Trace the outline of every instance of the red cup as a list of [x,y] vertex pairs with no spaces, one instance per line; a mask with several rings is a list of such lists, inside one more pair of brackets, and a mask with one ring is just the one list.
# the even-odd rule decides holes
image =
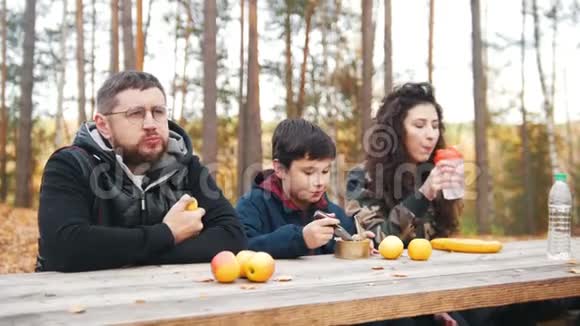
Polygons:
[[[434,161],[436,165],[443,161],[454,166],[456,174],[463,176],[464,172],[464,164],[463,155],[454,147],[448,147],[450,148],[436,150],[435,154]],[[445,199],[451,200],[456,199],[463,198],[465,193],[465,187],[463,179],[462,180],[463,182],[455,187],[443,189],[443,195]]]

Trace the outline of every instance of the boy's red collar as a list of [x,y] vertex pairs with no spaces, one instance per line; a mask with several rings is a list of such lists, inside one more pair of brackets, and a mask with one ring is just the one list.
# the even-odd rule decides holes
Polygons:
[[[280,199],[285,207],[289,209],[297,211],[301,211],[301,209],[289,198],[285,195],[283,190],[282,183],[281,179],[277,177],[275,173],[273,173],[266,177],[263,182],[258,185],[261,188],[272,193],[275,196]],[[319,201],[313,204],[318,209],[326,209],[328,206],[328,202],[324,194]]]

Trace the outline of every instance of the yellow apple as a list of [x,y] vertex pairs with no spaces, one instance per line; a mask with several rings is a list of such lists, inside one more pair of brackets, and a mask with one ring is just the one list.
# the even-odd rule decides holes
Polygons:
[[258,252],[253,255],[250,258],[246,263],[244,268],[247,279],[253,282],[266,282],[271,277],[275,270],[275,261],[268,253],[264,252]]
[[378,248],[379,251],[382,256],[387,259],[397,259],[402,253],[404,249],[404,245],[402,241],[398,237],[393,235],[389,235],[384,239],[381,242]]
[[192,197],[192,198],[191,202],[187,204],[186,209],[186,210],[193,211],[198,209],[198,203],[196,199],[197,198]]
[[428,260],[432,252],[432,248],[431,244],[428,240],[419,238],[415,238],[409,243],[408,247],[408,251],[409,257],[413,260]]
[[245,271],[245,266],[249,259],[250,258],[255,254],[255,251],[249,250],[241,250],[236,256],[236,260],[237,258],[239,265],[240,263],[240,277],[246,278]]

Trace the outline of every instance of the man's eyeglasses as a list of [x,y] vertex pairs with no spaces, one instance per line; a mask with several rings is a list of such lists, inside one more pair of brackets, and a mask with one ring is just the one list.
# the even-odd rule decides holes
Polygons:
[[[141,125],[144,121],[147,114],[148,108],[141,106],[137,106],[128,109],[124,111],[106,113],[103,115],[107,116],[111,115],[124,114],[127,120],[131,123],[137,125]],[[152,116],[154,120],[161,123],[167,121],[168,117],[168,113],[169,109],[164,106],[154,106],[150,108]]]

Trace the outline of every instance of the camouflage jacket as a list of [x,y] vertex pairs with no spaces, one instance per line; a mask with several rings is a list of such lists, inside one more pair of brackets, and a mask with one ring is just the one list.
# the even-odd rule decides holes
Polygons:
[[438,229],[432,204],[418,191],[408,196],[392,208],[388,209],[383,198],[377,198],[372,190],[368,189],[370,179],[363,166],[360,165],[348,172],[346,196],[347,200],[345,209],[348,216],[354,216],[357,227],[375,233],[375,243],[379,244],[387,235],[395,235],[402,239],[406,246],[414,237],[429,239],[440,237],[443,230]]

